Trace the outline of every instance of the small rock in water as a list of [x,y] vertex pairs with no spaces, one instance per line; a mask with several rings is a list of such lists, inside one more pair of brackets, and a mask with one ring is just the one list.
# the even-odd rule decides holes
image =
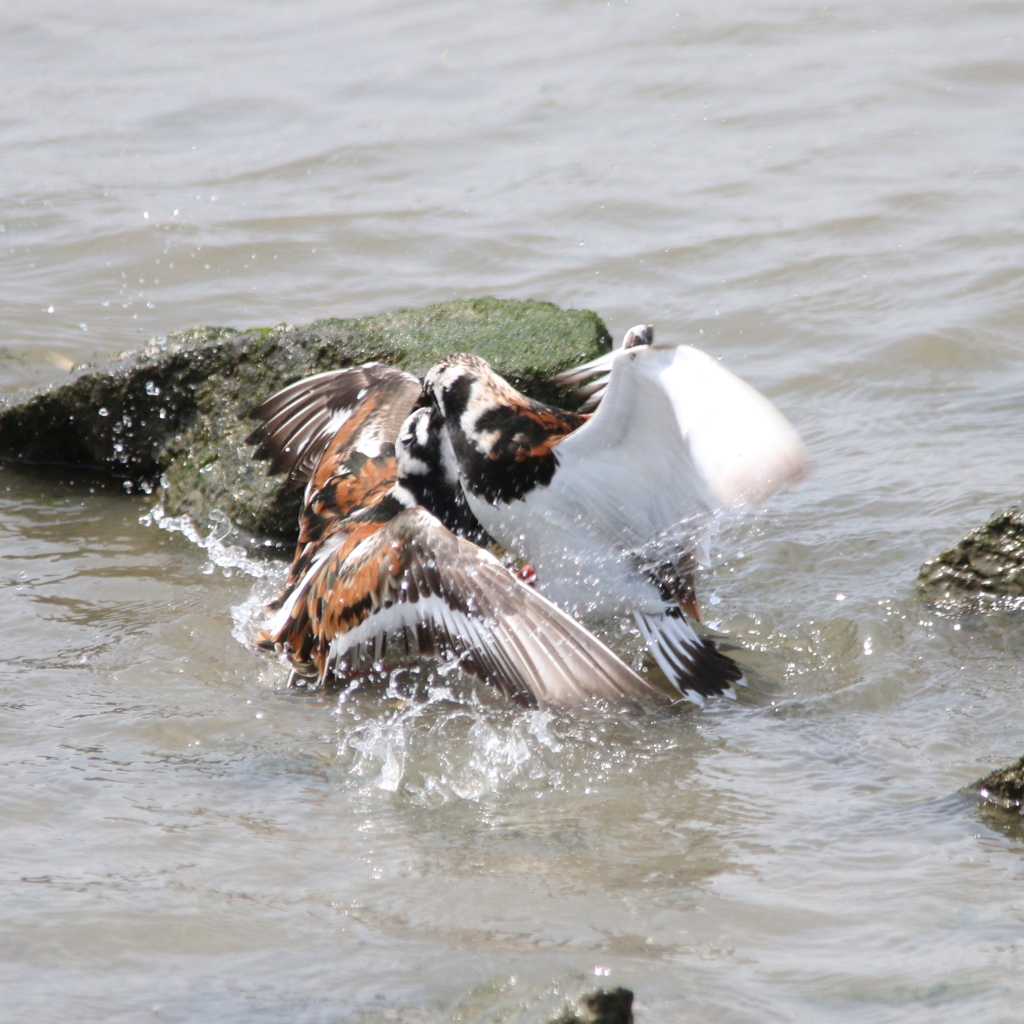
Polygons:
[[584,976],[564,976],[538,986],[524,984],[513,976],[490,982],[468,994],[451,1013],[443,1017],[445,1024],[456,1021],[466,1024],[633,1024],[633,993],[624,987],[592,988]]
[[996,515],[986,524],[970,532],[954,546],[925,562],[920,571],[917,582],[918,593],[927,601],[944,610],[967,614],[1024,607],[1024,506],[1014,505]]
[[619,987],[608,990],[603,989],[583,994],[577,999],[574,1007],[567,1008],[563,1014],[552,1020],[550,1024],[633,1024],[634,1017],[632,1013],[633,993],[627,989]]
[[989,803],[1007,810],[1021,813],[1024,808],[1024,757],[1007,767],[993,772],[970,787],[975,790]]

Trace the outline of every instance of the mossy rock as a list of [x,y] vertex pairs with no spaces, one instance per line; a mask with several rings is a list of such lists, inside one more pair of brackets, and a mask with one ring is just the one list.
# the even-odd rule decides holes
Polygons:
[[1005,810],[1020,814],[1024,809],[1024,757],[1022,757],[1008,767],[993,772],[977,782],[970,788],[976,791],[990,804]]
[[955,545],[924,563],[917,579],[918,592],[926,600],[944,610],[965,613],[973,613],[1024,607],[1024,507],[1015,505],[997,514],[987,523],[969,533]]
[[564,310],[548,302],[483,299],[454,301],[355,319],[328,319],[300,328],[283,325],[240,332],[230,328],[202,327],[174,334],[103,366],[80,368],[68,382],[10,397],[0,407],[0,458],[29,463],[70,465],[104,469],[142,486],[160,484],[167,514],[190,513],[199,520],[218,509],[243,529],[283,539],[295,537],[299,494],[284,491],[281,478],[269,478],[244,441],[254,425],[245,418],[250,409],[288,383],[310,374],[376,359],[421,376],[441,357],[456,351],[475,352],[518,388],[541,400],[554,401],[558,394],[546,381],[550,375],[606,351],[612,342],[602,321],[592,311]]

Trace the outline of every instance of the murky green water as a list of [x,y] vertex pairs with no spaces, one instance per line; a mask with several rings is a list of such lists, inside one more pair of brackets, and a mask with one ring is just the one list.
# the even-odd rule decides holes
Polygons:
[[1020,421],[1024,386],[1024,9],[1016,4],[525,2],[494,10],[459,2],[93,4],[16,0],[0,9],[0,385],[6,390],[61,378],[61,362],[104,358],[154,335],[202,322],[243,326],[359,314],[457,296],[535,297],[598,310],[616,335],[637,321],[706,348],[769,394],[800,427],[814,455],[814,475],[759,516],[724,527],[702,594],[709,618],[735,642],[762,690],[752,701],[644,719],[589,722],[508,708],[485,694],[425,687],[406,705],[363,691],[340,704],[279,695],[283,672],[242,642],[281,565],[241,554],[231,534],[200,545],[109,483],[63,472],[0,471],[4,672],[0,716],[0,1020],[435,1023],[536,994],[575,975],[635,989],[639,1024],[805,1022],[1019,1022],[1024,1001],[1024,831],[980,814],[958,788],[1024,752],[1020,617],[953,622],[916,603],[911,583],[922,560],[1022,492]]

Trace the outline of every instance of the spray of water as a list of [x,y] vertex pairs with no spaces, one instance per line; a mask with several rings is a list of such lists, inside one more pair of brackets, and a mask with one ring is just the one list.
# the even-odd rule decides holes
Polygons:
[[[334,724],[334,768],[349,785],[429,808],[464,801],[483,803],[518,792],[524,796],[546,791],[578,791],[585,795],[613,778],[629,775],[675,749],[681,733],[691,732],[689,708],[635,718],[596,706],[591,716],[511,705],[454,663],[426,664],[379,671],[338,694],[329,705]],[[232,608],[234,640],[249,648],[266,615],[266,605],[277,593],[287,570],[282,560],[263,553],[221,513],[213,512],[202,529],[190,516],[170,516],[158,505],[141,522],[186,537],[207,555],[201,572],[248,576],[254,584],[246,600]],[[645,662],[645,644],[631,621],[622,620],[600,626],[599,635],[639,669]],[[665,546],[693,541],[716,523],[681,523],[671,536],[660,537],[635,554],[639,560],[660,558]],[[282,687],[288,670],[262,672],[254,664],[254,676],[271,689]]]

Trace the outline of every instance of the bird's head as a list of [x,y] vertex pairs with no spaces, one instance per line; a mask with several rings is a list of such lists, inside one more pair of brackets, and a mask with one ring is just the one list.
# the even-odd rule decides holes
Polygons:
[[529,401],[496,373],[485,360],[473,354],[459,353],[450,356],[433,367],[426,376],[424,384],[424,397],[433,404],[449,429],[456,424],[467,432],[471,432],[480,415],[490,409],[502,406],[517,407]]
[[428,399],[445,419],[461,417],[473,399],[495,375],[488,364],[478,356],[466,353],[458,353],[448,357],[430,369],[424,380],[424,397]]
[[633,327],[627,332],[620,347],[625,350],[636,347],[655,345],[654,338],[654,329],[653,325],[645,325],[641,324]]
[[415,410],[404,422],[395,443],[397,473],[400,478],[428,475],[440,464],[440,435],[432,422],[433,410],[425,407]]

